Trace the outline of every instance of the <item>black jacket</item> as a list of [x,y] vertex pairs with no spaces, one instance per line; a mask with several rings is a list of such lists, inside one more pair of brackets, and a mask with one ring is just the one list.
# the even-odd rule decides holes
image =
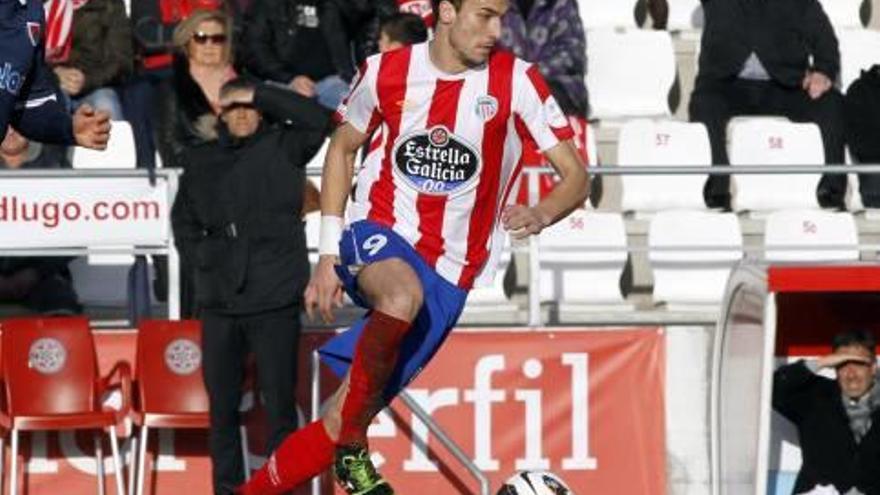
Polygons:
[[244,314],[273,309],[300,302],[309,273],[304,227],[301,215],[305,182],[304,167],[323,143],[330,114],[315,103],[286,89],[264,85],[258,88],[254,103],[264,114],[280,121],[289,120],[294,124],[262,126],[253,136],[236,141],[222,131],[220,140],[189,149],[182,155],[185,170],[172,211],[172,221],[176,244],[182,256],[183,265],[193,270],[197,305],[201,308],[233,314]]
[[181,167],[181,155],[186,148],[217,140],[217,117],[201,88],[190,74],[186,58],[178,55],[174,59],[174,69],[172,77],[168,78],[160,85],[157,105],[155,109],[157,126],[155,140],[164,167]]
[[773,408],[795,424],[798,431],[803,461],[793,493],[800,493],[808,491],[818,484],[833,484],[840,493],[844,493],[854,486],[867,495],[880,494],[880,411],[873,411],[872,426],[859,444],[855,442],[841,398],[841,390],[836,381],[814,374],[803,361],[779,367],[774,374]]
[[[296,53],[295,42],[298,31],[296,20],[296,10],[297,0],[255,0],[251,7],[242,42],[242,49],[248,70],[259,77],[285,83],[302,74],[298,71],[296,61],[307,54]],[[321,0],[318,13],[321,29],[332,64],[338,75],[347,80],[352,79],[357,64],[363,61],[367,56],[377,52],[377,41],[379,37],[379,17],[396,12],[397,6],[394,0]]]
[[817,0],[702,0],[705,16],[705,22],[702,37],[697,86],[736,76],[751,53],[755,52],[772,78],[784,86],[799,87],[810,64],[809,57],[814,57],[812,68],[825,74],[834,82],[841,66],[837,40],[829,20]]

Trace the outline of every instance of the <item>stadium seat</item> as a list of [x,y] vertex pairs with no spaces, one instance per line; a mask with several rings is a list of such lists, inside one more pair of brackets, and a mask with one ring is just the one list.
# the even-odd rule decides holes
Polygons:
[[854,261],[859,259],[857,226],[852,215],[844,212],[833,212],[817,210],[785,210],[771,213],[766,219],[764,243],[765,259],[771,262],[806,261]]
[[[619,135],[617,156],[620,166],[708,166],[712,163],[710,146],[706,129],[702,124],[663,120],[655,121],[644,119],[637,119],[624,124]],[[705,209],[702,192],[705,175],[622,175],[621,179],[623,192],[621,208],[625,211],[655,211],[667,209]]]
[[71,165],[75,169],[132,169],[136,168],[137,157],[133,132],[130,124],[126,121],[112,121],[112,127],[108,144],[106,149],[102,151],[78,147],[73,148]]
[[[743,256],[743,239],[738,220],[734,213],[717,213],[679,210],[659,212],[651,219],[648,237],[649,257],[654,277],[653,296],[655,303],[664,303],[670,308],[677,304],[721,304],[731,267]],[[686,251],[673,251],[669,248],[690,248]],[[699,250],[708,248],[713,250]]]
[[[201,364],[201,323],[196,320],[171,321],[161,320],[145,320],[139,323],[136,354],[136,405],[132,414],[135,425],[140,429],[138,438],[133,439],[132,451],[137,453],[137,463],[132,463],[129,484],[137,479],[136,495],[143,495],[146,472],[145,465],[149,430],[159,428],[190,429],[208,429],[210,425],[209,410],[209,401],[202,377]],[[245,443],[243,443],[244,466],[248,465]],[[130,487],[130,494],[135,495],[135,491]],[[247,438],[242,430],[242,438]]]
[[638,0],[616,0],[612,1],[602,0],[578,0],[579,12],[584,31],[600,28],[636,28],[635,8]]
[[862,70],[869,68],[875,64],[880,64],[880,32],[872,29],[838,29],[837,34],[841,59],[840,86],[845,91],[860,75]]
[[865,27],[861,20],[860,11],[865,0],[818,0],[823,8],[835,30],[856,28],[861,29]]
[[666,29],[670,31],[692,31],[702,29],[704,21],[703,12],[700,0],[667,0],[668,8],[668,16]]
[[[676,77],[676,62],[671,36],[665,31],[633,30],[621,32],[609,29],[587,31],[587,47],[589,66],[586,83],[591,95],[591,117],[599,119],[615,119],[631,117],[654,117],[671,115],[668,98]],[[619,3],[602,1],[603,6]]]
[[627,238],[622,214],[593,212],[580,209],[543,231],[539,237],[540,283],[540,298],[542,302],[559,302],[560,314],[567,309],[587,305],[614,305],[625,304],[620,287],[620,279],[627,260]]
[[[728,127],[729,153],[731,166],[778,165],[820,165],[824,163],[824,151],[819,127],[811,123],[793,123],[777,117],[735,118]],[[734,210],[764,211],[791,208],[820,208],[815,194],[821,175],[815,174],[770,175],[766,174],[742,174],[734,177],[732,181],[732,205]]]
[[[60,431],[81,430],[106,431],[109,435],[115,474],[116,494],[121,495],[125,493],[116,429],[129,413],[131,390],[131,373],[129,364],[123,361],[117,362],[107,376],[100,377],[94,343],[88,320],[81,317],[68,318],[29,318],[2,320],[2,375],[4,404],[0,416],[0,426],[11,435],[11,455],[10,494],[18,493],[18,477],[19,431]],[[95,434],[95,455],[99,493],[103,493],[104,463],[100,435]],[[102,396],[113,390],[121,390],[121,406],[120,410],[106,409],[102,406]],[[2,466],[2,448],[0,448],[0,466]]]
[[497,321],[512,319],[516,320],[518,316],[518,305],[508,299],[504,290],[504,282],[505,274],[511,262],[510,240],[507,234],[499,237],[503,242],[502,250],[498,256],[496,273],[491,285],[484,287],[476,287],[469,292],[464,312],[470,321],[475,317],[485,317]]

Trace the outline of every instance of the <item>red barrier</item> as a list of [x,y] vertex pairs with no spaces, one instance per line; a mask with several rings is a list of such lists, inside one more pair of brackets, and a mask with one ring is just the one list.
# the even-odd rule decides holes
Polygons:
[[[577,493],[661,494],[665,492],[664,341],[661,329],[651,328],[630,330],[574,330],[531,332],[495,330],[455,332],[425,372],[410,386],[410,392],[490,478],[493,492],[513,472],[524,469],[549,469],[564,478]],[[400,493],[446,494],[476,492],[478,486],[398,400],[370,428],[371,449],[380,457],[381,469]],[[33,446],[26,435],[23,450],[33,457],[26,478],[31,495],[57,494],[61,485],[65,494],[93,493],[94,487],[91,438],[51,434],[34,437]],[[151,494],[210,493],[210,466],[206,457],[205,436],[202,432],[180,431],[163,434]],[[134,333],[100,333],[97,338],[101,367],[121,358],[133,360]],[[308,334],[303,338],[299,403],[307,415],[309,410],[309,365],[311,351],[329,336],[325,334]],[[256,440],[262,433],[259,413],[251,415],[252,451],[263,448]],[[322,373],[322,396],[328,397],[336,383],[327,372]],[[109,488],[111,464],[107,462]]]

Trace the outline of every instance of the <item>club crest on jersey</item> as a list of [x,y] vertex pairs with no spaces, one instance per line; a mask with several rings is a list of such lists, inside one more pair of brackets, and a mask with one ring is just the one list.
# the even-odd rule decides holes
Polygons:
[[41,27],[39,22],[27,22],[26,25],[27,33],[30,41],[35,48],[38,44],[41,36]]
[[498,103],[495,97],[485,95],[477,98],[475,106],[475,114],[484,121],[488,121],[496,115],[498,110]]
[[444,126],[440,125],[426,130],[422,129],[405,135],[398,140],[392,152],[395,174],[407,184],[420,193],[436,195],[454,195],[468,191],[475,185],[481,166],[479,154],[467,141],[451,132]]

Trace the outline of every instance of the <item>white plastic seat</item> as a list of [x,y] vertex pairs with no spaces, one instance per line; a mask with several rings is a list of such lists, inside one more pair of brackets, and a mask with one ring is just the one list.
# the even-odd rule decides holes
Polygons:
[[853,28],[863,29],[864,26],[861,20],[860,11],[864,0],[818,0],[836,31],[842,28],[848,29]]
[[73,148],[72,160],[71,164],[74,169],[135,169],[137,161],[137,157],[133,132],[130,124],[126,121],[112,121],[110,137],[106,149],[102,151],[79,147]]
[[[637,119],[624,124],[619,135],[617,156],[620,166],[707,166],[712,164],[711,151],[707,131],[702,124],[663,120],[655,121],[644,119]],[[623,193],[622,206],[623,211],[655,211],[667,209],[705,209],[702,191],[705,177],[701,175],[621,175]]]
[[880,32],[867,29],[838,29],[837,33],[841,61],[840,80],[842,90],[849,89],[850,84],[860,76],[861,70],[870,68],[873,64],[880,64]]
[[[853,261],[859,259],[858,232],[855,220],[851,214],[844,212],[833,212],[817,210],[786,210],[771,213],[766,219],[764,245],[766,261]],[[800,249],[791,249],[792,247],[813,248],[808,250]]]
[[600,28],[613,28],[617,27],[628,28],[636,28],[635,9],[638,0],[578,0],[579,13],[584,30],[588,30]]
[[[658,212],[651,220],[648,237],[649,256],[654,278],[653,298],[656,303],[664,303],[670,306],[677,304],[721,304],[731,267],[743,256],[743,238],[738,220],[734,213],[715,213],[700,211],[673,211]],[[682,251],[666,250],[671,248],[713,248],[705,251],[693,250]]]
[[[610,29],[598,29],[587,32],[587,47],[589,66],[586,83],[591,93],[591,117],[601,119],[615,119],[631,117],[655,117],[671,115],[668,100],[669,92],[674,83],[676,75],[676,63],[672,39],[667,31],[631,30],[621,32]],[[613,2],[602,1],[603,5],[617,4],[617,0]]]
[[670,31],[692,31],[702,29],[704,22],[704,18],[702,6],[700,0],[667,0],[668,8],[668,15],[666,29]]
[[[820,165],[824,163],[824,150],[819,127],[812,123],[794,123],[777,117],[734,119],[728,127],[729,155],[731,166],[780,165]],[[820,208],[815,194],[821,174],[742,174],[734,177],[732,181],[732,205],[734,210],[764,211],[791,208]]]
[[[579,209],[566,218],[543,231],[539,237],[540,253],[540,299],[544,302],[558,301],[560,305],[569,303],[606,305],[625,303],[620,288],[620,280],[627,258],[627,240],[623,217],[617,213],[601,213]],[[586,250],[590,248],[599,250]]]

